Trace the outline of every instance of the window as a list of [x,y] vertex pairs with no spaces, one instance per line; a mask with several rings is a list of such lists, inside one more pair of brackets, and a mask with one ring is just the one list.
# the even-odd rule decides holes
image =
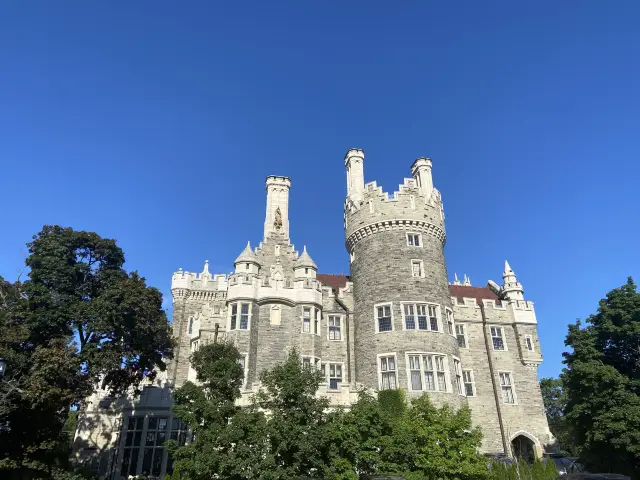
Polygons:
[[502,392],[503,403],[508,404],[515,404],[515,398],[512,380],[511,373],[509,372],[499,372],[500,379],[500,383]]
[[395,356],[380,356],[380,361],[381,383],[380,388],[381,390],[390,389],[397,389],[396,365]]
[[385,305],[380,305],[375,307],[376,311],[377,322],[378,332],[393,331],[392,318],[392,304],[387,304]]
[[305,268],[305,275],[308,274],[309,270],[308,268]]
[[246,263],[248,264],[245,264],[245,269],[248,270],[250,269],[250,264]]
[[321,314],[320,310],[316,309],[316,314],[314,326],[314,333],[317,335],[321,334],[320,333],[320,324]]
[[423,267],[423,262],[420,260],[413,260],[412,259],[411,264],[412,277],[416,277],[417,278],[422,277],[424,276]]
[[199,341],[197,340],[195,340],[191,342],[191,351],[194,352],[198,351],[199,345]]
[[336,316],[330,315],[328,321],[328,326],[329,330],[328,335],[329,340],[341,340],[341,316]]
[[190,336],[193,332],[194,317],[190,316],[192,317],[189,317],[188,328],[188,333]]
[[246,383],[248,371],[247,366],[247,356],[245,355],[241,355],[237,362],[240,367],[242,368],[244,376],[243,378],[243,382],[241,388],[246,388]]
[[438,305],[422,304],[403,304],[403,312],[405,329],[410,330],[416,329],[421,330],[425,330],[438,331]]
[[505,350],[505,346],[504,341],[502,329],[501,327],[490,327],[491,336],[494,350]]
[[454,322],[453,313],[450,309],[446,309],[447,327],[447,333],[451,335],[454,335]]
[[302,367],[305,368],[311,368],[313,365],[316,369],[321,367],[320,363],[320,359],[313,357],[302,357]]
[[466,337],[465,326],[463,325],[457,324],[455,325],[456,335],[457,341],[459,348],[467,348],[467,342]]
[[465,395],[463,387],[462,378],[462,372],[460,360],[454,359],[454,367],[455,371],[456,387],[459,395]]
[[408,359],[410,384],[409,386],[411,391],[434,391],[447,392],[446,366],[445,356],[434,354],[409,354]]
[[463,370],[463,379],[464,383],[465,393],[467,397],[471,397],[475,396],[475,388],[473,374],[472,370]]
[[[171,428],[170,439],[176,441],[179,446],[185,445],[188,431],[187,425],[176,418],[173,418]],[[173,461],[170,454],[168,454],[166,473],[168,474],[173,472]]]
[[303,316],[302,329],[303,333],[311,333],[311,308],[309,307],[303,307]]
[[250,313],[251,308],[249,303],[231,303],[231,309],[230,330],[234,330],[238,329],[247,330],[249,329],[249,325]]
[[138,458],[142,441],[142,435],[144,420],[144,416],[132,416],[128,418],[126,429],[125,443],[121,466],[120,470],[121,476],[126,477],[130,475],[136,476],[137,471]]
[[167,439],[167,429],[168,421],[167,417],[150,417],[148,421],[144,453],[141,474],[146,475],[159,476],[160,474],[165,449],[163,447],[164,443]]
[[532,338],[531,335],[526,335],[525,338],[525,345],[527,350],[530,351],[534,351]]
[[411,233],[407,233],[407,245],[409,246],[422,247],[421,234]]
[[326,372],[328,375],[328,388],[331,390],[340,390],[342,379],[342,363],[329,363],[323,366],[323,374]]

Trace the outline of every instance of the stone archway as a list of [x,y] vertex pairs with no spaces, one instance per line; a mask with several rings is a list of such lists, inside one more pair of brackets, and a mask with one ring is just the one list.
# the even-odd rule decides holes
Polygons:
[[541,456],[541,449],[536,439],[526,432],[521,431],[512,437],[511,442],[511,447],[512,453],[515,458],[521,458],[530,463]]

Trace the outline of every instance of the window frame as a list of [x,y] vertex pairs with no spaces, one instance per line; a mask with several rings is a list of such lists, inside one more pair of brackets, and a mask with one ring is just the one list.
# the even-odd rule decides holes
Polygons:
[[462,363],[460,358],[452,355],[453,361],[453,367],[455,378],[455,382],[459,396],[466,396],[465,393],[464,388],[462,368]]
[[[506,332],[504,326],[498,325],[488,325],[491,341],[492,351],[508,351],[506,337]],[[502,349],[495,348],[495,344],[494,339],[495,338],[493,334],[492,329],[496,329],[494,328],[500,329],[501,335],[500,337],[502,341],[503,347]]]
[[[336,392],[341,391],[342,384],[344,380],[344,373],[345,371],[343,362],[330,361],[326,361],[321,363],[321,371],[326,382],[327,387],[327,391]],[[340,377],[330,375],[331,371],[331,366],[334,366],[334,372],[337,372],[337,367],[341,368],[340,369]],[[337,388],[331,388],[331,379],[338,379],[339,382]]]
[[[448,355],[440,352],[428,352],[410,351],[405,353],[405,368],[407,376],[407,391],[411,392],[430,393],[445,393],[449,394],[453,393],[453,385],[451,379],[451,373]],[[411,372],[418,369],[410,369],[410,361],[409,357],[414,357],[419,356],[419,367],[421,382],[421,389],[413,389],[411,378]],[[426,372],[433,372],[433,378],[434,390],[427,389],[425,380],[426,376]],[[444,372],[445,390],[441,390],[437,372]],[[424,360],[427,356],[431,357],[431,362],[433,369],[427,370]],[[437,366],[436,357],[443,357],[443,370],[438,370]]]
[[[443,328],[441,310],[441,306],[435,303],[416,301],[414,302],[408,301],[406,302],[400,302],[401,308],[402,326],[402,330],[410,331],[431,332],[439,333],[443,332]],[[426,315],[427,329],[423,329],[419,328],[418,318],[418,306],[426,306]],[[407,327],[406,321],[405,306],[414,306],[414,328],[412,329]],[[431,306],[436,308],[436,322],[437,330],[433,330],[431,327],[431,318],[429,310],[430,305]]]
[[[312,325],[315,320],[314,311],[314,307],[310,305],[302,305],[301,316],[301,333],[306,334],[314,334],[312,329]],[[309,309],[309,318],[305,319],[305,309]],[[305,321],[308,320],[308,324],[309,328],[307,332],[305,329]]]
[[309,360],[309,367],[313,367],[317,369],[321,369],[322,363],[321,358],[313,356],[309,356],[307,355],[305,356],[301,356],[301,364],[304,369],[305,365],[305,360]]
[[249,357],[248,353],[239,353],[241,358],[243,359],[243,382],[241,386],[241,390],[246,390],[247,388],[248,372],[248,365]]
[[[446,333],[452,336],[457,339],[456,335],[455,324],[455,320],[453,312],[454,311],[450,308],[445,306],[445,316],[444,321],[446,321]],[[449,317],[450,319],[452,321],[449,321]],[[450,331],[449,327],[451,327]],[[444,324],[443,327],[445,326]]]
[[[235,300],[237,301],[230,302],[228,306],[228,312],[227,323],[228,331],[250,331],[253,311],[253,302],[245,300]],[[240,328],[242,321],[242,305],[248,305],[247,322],[247,329]],[[233,306],[236,306],[236,324],[235,328],[232,328],[232,317],[234,316],[233,311]]]
[[378,383],[378,391],[387,390],[387,388],[383,388],[383,374],[393,371],[388,369],[384,371],[382,369],[382,360],[383,358],[387,359],[387,365],[389,358],[393,358],[394,362],[394,377],[395,389],[399,389],[398,367],[397,354],[394,352],[387,352],[385,353],[377,354],[377,361]]
[[[340,341],[344,341],[344,335],[342,335],[342,330],[344,323],[343,321],[344,315],[340,314],[336,314],[328,313],[327,316],[327,341],[336,342]],[[334,330],[334,332],[337,330],[339,337],[337,340],[334,333],[334,338],[331,338],[332,327]],[[337,318],[339,322],[339,326],[331,325],[331,320]]]
[[[456,331],[456,338],[458,345],[459,349],[469,349],[469,345],[467,329],[465,324],[456,322],[454,327]],[[460,346],[459,338],[459,335],[462,335],[462,336],[464,340],[464,346]],[[462,334],[459,334],[457,331],[459,327],[462,331]]]
[[[503,405],[517,405],[518,402],[513,374],[511,371],[498,371],[498,382],[500,386],[502,402]],[[505,387],[510,387],[511,391],[513,402],[506,402],[504,393],[505,391]],[[509,381],[509,385],[502,385],[502,376],[507,374]]]
[[[380,333],[384,333],[391,332],[395,330],[394,325],[394,321],[393,302],[384,302],[380,303],[374,304],[373,309],[373,313],[375,321],[375,332],[376,334]],[[391,326],[391,330],[379,330],[380,323],[379,325],[379,318],[381,318],[377,316],[377,311],[378,307],[384,307],[388,306],[390,310]],[[384,318],[386,317],[381,317]]]
[[526,351],[531,352],[535,352],[535,348],[533,340],[533,336],[529,334],[528,334],[524,336],[524,343]]
[[[423,248],[423,241],[422,234],[417,232],[406,232],[406,245],[412,247],[419,248]],[[418,237],[419,245],[415,245],[415,237]],[[414,243],[410,243],[410,239],[411,237],[411,242],[413,242]]]
[[[465,394],[466,397],[473,397],[477,396],[476,390],[474,373],[472,369],[464,369],[462,370],[463,374],[463,382]],[[472,395],[468,395],[467,392],[467,385],[471,386]],[[465,373],[468,373],[470,381],[468,383],[465,378]]]
[[[420,259],[411,259],[410,262],[410,268],[411,278],[425,278],[424,263],[424,261]],[[418,264],[419,266],[419,275],[414,275],[414,271],[413,270],[414,264]]]

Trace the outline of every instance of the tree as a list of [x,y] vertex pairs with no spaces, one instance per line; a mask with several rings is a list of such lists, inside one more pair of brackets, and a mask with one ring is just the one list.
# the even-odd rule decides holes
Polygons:
[[77,231],[57,226],[45,226],[29,245],[30,255],[25,262],[30,269],[29,280],[22,286],[28,299],[29,311],[25,318],[33,343],[37,345],[50,338],[77,339],[77,356],[81,363],[84,375],[92,380],[100,380],[103,387],[122,392],[132,385],[136,385],[145,377],[153,379],[157,371],[165,369],[165,359],[172,355],[171,330],[162,307],[162,295],[157,289],[147,286],[145,280],[137,272],[127,273],[123,267],[125,259],[123,252],[112,239],[105,239],[92,232]]
[[327,398],[320,398],[315,395],[323,378],[320,372],[312,367],[303,367],[298,354],[294,349],[282,364],[274,366],[271,370],[264,371],[260,376],[262,387],[256,396],[254,406],[269,413],[266,429],[267,452],[262,469],[264,479],[288,479],[300,477],[315,477],[326,467],[323,452],[327,414],[329,403]]
[[583,329],[580,320],[570,326],[565,344],[574,350],[563,354],[566,368],[561,376],[567,393],[566,420],[574,433],[576,442],[579,446],[581,462],[592,471],[617,472],[640,478],[640,295],[633,280],[629,278],[626,284],[609,292],[606,297],[600,301],[598,311],[587,318],[587,324]]
[[191,356],[192,365],[196,372],[199,385],[187,382],[175,391],[173,410],[180,419],[188,424],[195,437],[194,442],[182,446],[170,441],[169,448],[173,458],[174,471],[178,471],[189,480],[208,480],[212,478],[231,479],[245,479],[260,478],[259,468],[264,456],[266,418],[263,413],[254,408],[240,409],[234,402],[240,395],[240,388],[244,375],[241,367],[238,363],[240,356],[233,344],[223,342],[203,346]]
[[144,279],[123,269],[124,254],[113,240],[103,239],[94,233],[73,231],[67,228],[45,226],[29,245],[30,254],[26,261],[30,269],[27,282],[9,283],[0,278],[0,357],[7,361],[6,375],[0,383],[0,469],[3,475],[17,478],[52,477],[69,468],[69,433],[64,429],[71,407],[80,405],[98,381],[115,391],[122,391],[146,377],[154,378],[156,368],[164,369],[164,359],[171,355],[172,343],[168,321],[161,307],[162,300],[160,292],[146,286]]
[[560,449],[565,453],[569,455],[577,455],[577,451],[574,442],[572,434],[566,421],[564,413],[567,401],[566,394],[563,383],[561,379],[548,378],[544,378],[539,382],[548,423],[551,431],[556,438]]

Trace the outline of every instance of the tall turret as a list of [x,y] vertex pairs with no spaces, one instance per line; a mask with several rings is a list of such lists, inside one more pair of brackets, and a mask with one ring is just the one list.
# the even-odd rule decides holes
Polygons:
[[266,180],[267,202],[264,229],[264,238],[265,240],[273,233],[281,234],[285,239],[289,239],[289,223],[288,216],[289,192],[291,185],[291,181],[288,177],[274,176],[268,176]]
[[524,300],[523,289],[522,285],[518,282],[516,276],[514,272],[507,261],[505,259],[505,263],[503,275],[503,282],[502,291],[505,298],[509,300]]
[[[464,404],[465,398],[451,392],[452,385],[427,385],[425,374],[428,362],[446,358],[443,368],[449,371],[448,378],[455,379],[455,357],[459,357],[459,348],[456,341],[448,279],[444,257],[445,229],[441,197],[431,181],[431,159],[420,158],[413,163],[412,170],[414,178],[406,178],[392,197],[373,182],[363,185],[362,192],[358,191],[363,175],[363,156],[360,149],[347,152],[347,176],[349,185],[345,205],[345,223],[346,247],[351,257],[351,278],[354,290],[354,340],[357,381],[373,389],[394,388],[390,375],[381,372],[394,370],[397,387],[407,389],[410,394],[428,391],[435,403]],[[412,370],[421,371],[420,375],[408,372]]]

